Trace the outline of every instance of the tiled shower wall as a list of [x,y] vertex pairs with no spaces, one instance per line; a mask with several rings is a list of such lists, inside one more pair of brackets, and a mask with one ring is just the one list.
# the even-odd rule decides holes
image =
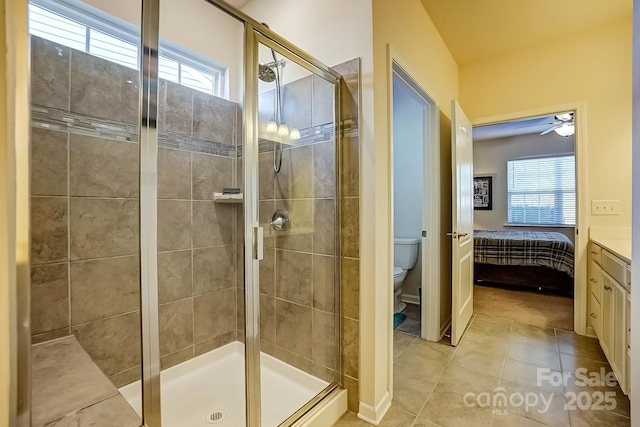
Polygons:
[[[85,349],[117,385],[126,384],[139,376],[138,153],[138,72],[32,36],[32,328],[34,343],[74,333]],[[163,80],[160,91],[158,174],[158,259],[162,366],[168,367],[239,338],[243,325],[242,205],[214,204],[210,194],[229,186],[241,187],[240,106]],[[282,171],[274,176],[271,146],[262,143],[260,158],[260,220],[266,231],[274,209],[285,208],[293,215],[293,226],[288,234],[267,238],[261,270],[261,330],[263,350],[312,374],[331,381],[335,367],[333,342],[334,314],[333,298],[334,250],[333,140],[322,126],[331,120],[327,88],[320,80],[310,77],[285,86],[283,117],[290,117],[289,126],[320,131],[320,136],[309,143],[284,150]],[[343,383],[349,390],[349,408],[357,411],[358,393],[359,311],[359,139],[358,134],[359,60],[355,60],[333,67],[343,75],[341,104],[342,138],[341,190],[342,348]],[[285,102],[301,93],[310,101],[306,109]]]
[[[33,343],[73,333],[103,371],[119,386],[138,378],[140,365],[138,185],[138,72],[36,37],[32,37],[32,319]],[[236,339],[236,274],[234,213],[239,206],[214,204],[211,193],[234,185],[239,108],[237,104],[161,80],[159,121],[158,186],[158,244],[160,347],[163,367],[170,366]]]
[[[333,136],[333,87],[317,76],[309,76],[283,86],[283,119],[289,126],[301,129],[303,137],[291,146],[284,145],[281,171],[276,174],[273,169],[273,145],[266,140],[260,143],[259,174],[260,223],[265,228],[265,256],[260,265],[261,349],[296,367],[328,381],[334,380],[337,353],[334,343],[335,315],[334,275],[335,271],[335,142]],[[333,67],[345,77],[341,83],[342,152],[340,169],[341,183],[341,251],[342,354],[343,382],[349,390],[350,409],[357,410],[358,394],[359,313],[359,148],[358,130],[359,64],[358,59]],[[285,232],[272,232],[269,223],[276,209],[285,209],[291,214],[291,228]],[[259,95],[260,119],[263,124],[272,117],[273,91]]]

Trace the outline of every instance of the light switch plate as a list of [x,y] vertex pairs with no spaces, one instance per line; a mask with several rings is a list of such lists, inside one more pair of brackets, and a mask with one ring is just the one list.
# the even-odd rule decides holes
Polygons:
[[591,211],[592,215],[620,215],[620,200],[592,200]]

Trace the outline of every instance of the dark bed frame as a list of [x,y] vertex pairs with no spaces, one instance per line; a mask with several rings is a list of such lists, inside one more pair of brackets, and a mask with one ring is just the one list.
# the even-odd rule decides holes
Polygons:
[[533,287],[537,289],[546,289],[551,290],[569,295],[573,295],[574,279],[567,274],[547,267],[539,266],[522,266],[500,265],[484,264],[474,263],[474,278],[476,283],[481,284],[485,282],[495,283],[505,285],[514,285],[526,287]]

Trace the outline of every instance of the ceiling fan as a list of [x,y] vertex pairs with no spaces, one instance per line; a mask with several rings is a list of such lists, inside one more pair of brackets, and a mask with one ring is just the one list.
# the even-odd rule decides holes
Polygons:
[[551,127],[547,129],[540,133],[540,135],[544,135],[553,131],[562,136],[567,137],[575,133],[574,121],[573,112],[563,113],[555,115],[555,121],[551,123]]

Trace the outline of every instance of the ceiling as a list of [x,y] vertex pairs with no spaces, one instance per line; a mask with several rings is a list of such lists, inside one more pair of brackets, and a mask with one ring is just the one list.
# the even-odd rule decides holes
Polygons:
[[[475,141],[508,137],[519,135],[532,134],[539,134],[550,128],[555,119],[554,115],[537,117],[481,126],[475,126],[473,129],[473,140]],[[552,132],[548,134],[551,138],[557,134]]]
[[540,43],[554,41],[561,44],[563,37],[575,34],[632,16],[632,0],[445,0],[420,0],[425,8],[459,66],[482,59]]

